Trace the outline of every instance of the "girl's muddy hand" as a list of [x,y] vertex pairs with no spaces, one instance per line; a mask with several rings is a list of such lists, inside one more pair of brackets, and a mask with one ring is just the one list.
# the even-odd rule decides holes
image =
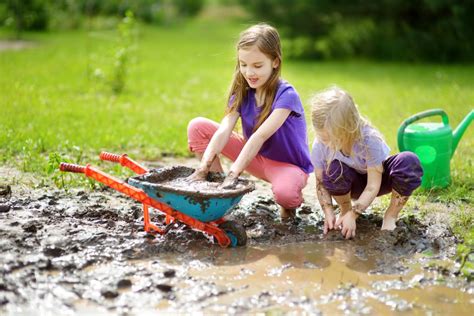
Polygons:
[[326,234],[327,234],[329,230],[332,230],[336,228],[335,222],[336,224],[336,219],[334,215],[334,213],[327,213],[326,215],[325,213],[324,228],[323,233]]
[[188,182],[203,181],[206,179],[208,172],[207,172],[204,170],[197,168],[194,173],[187,177]]
[[354,212],[350,211],[345,214],[345,215],[338,218],[335,225],[337,226],[341,225],[341,232],[343,236],[347,239],[349,239],[355,237],[356,225],[356,215]]
[[228,174],[221,185],[218,187],[221,189],[232,189],[236,187],[238,180],[238,176],[236,176],[232,171],[228,173]]
[[226,177],[226,178],[223,183],[218,187],[221,189],[233,189],[235,188],[237,184],[237,180],[236,178],[232,178]]

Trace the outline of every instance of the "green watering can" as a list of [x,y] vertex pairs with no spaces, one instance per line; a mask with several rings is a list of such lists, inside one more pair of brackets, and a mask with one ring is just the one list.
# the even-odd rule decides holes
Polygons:
[[[420,160],[424,173],[421,186],[427,190],[434,187],[443,188],[449,185],[451,181],[450,170],[450,161],[462,136],[474,117],[474,109],[467,115],[453,132],[450,126],[447,114],[442,109],[433,109],[416,114],[405,120],[401,125],[398,131],[398,145],[400,152],[405,151],[410,151],[415,153]],[[442,117],[442,123],[423,123],[411,124],[421,119],[438,115]]]

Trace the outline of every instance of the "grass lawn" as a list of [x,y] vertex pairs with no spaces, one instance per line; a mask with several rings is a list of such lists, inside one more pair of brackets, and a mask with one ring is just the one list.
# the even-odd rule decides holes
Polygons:
[[[25,38],[37,44],[32,48],[0,52],[0,163],[16,166],[22,170],[46,174],[49,153],[57,152],[63,157],[77,163],[97,162],[97,154],[102,150],[131,153],[137,160],[158,160],[161,154],[187,155],[186,130],[187,123],[192,117],[205,116],[218,121],[222,117],[225,105],[225,99],[235,62],[234,44],[240,31],[247,26],[234,22],[211,22],[203,20],[166,28],[139,27],[137,46],[127,79],[126,91],[119,96],[114,96],[106,84],[90,75],[99,68],[107,75],[111,73],[117,38],[115,30],[89,31],[76,31],[26,34]],[[361,110],[384,134],[393,152],[397,152],[396,133],[402,120],[417,112],[433,108],[443,108],[449,115],[453,129],[474,106],[474,65],[428,65],[358,61],[326,62],[284,60],[283,76],[297,88],[307,110],[308,126],[310,127],[308,100],[313,93],[335,83],[352,93]],[[461,198],[472,203],[474,183],[472,172],[474,145],[474,128],[470,127],[464,136],[452,161],[453,186],[449,189],[435,194],[436,198],[447,201],[454,201]],[[310,129],[310,141],[315,137]]]

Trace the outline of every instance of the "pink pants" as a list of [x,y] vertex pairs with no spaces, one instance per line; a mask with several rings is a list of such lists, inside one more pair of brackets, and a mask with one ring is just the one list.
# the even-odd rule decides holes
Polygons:
[[[272,184],[272,189],[276,202],[283,207],[288,209],[300,206],[303,201],[302,189],[306,186],[308,175],[297,166],[289,163],[280,162],[266,158],[259,154],[251,162],[245,170],[254,176]],[[207,147],[212,137],[219,127],[219,124],[206,118],[199,117],[192,119],[188,125],[188,143],[190,151],[194,152],[203,153]],[[222,154],[231,160],[235,161],[243,148],[245,141],[241,136],[233,132],[228,142],[222,150]]]

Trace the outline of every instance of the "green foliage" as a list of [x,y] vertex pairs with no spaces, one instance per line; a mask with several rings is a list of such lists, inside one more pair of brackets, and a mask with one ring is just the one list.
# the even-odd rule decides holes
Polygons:
[[[97,57],[97,54],[92,54],[90,58],[90,63],[88,66],[88,75],[91,80],[92,86],[96,91],[100,91],[104,88],[109,89],[113,94],[118,95],[124,91],[129,75],[131,64],[136,61],[135,55],[137,38],[137,30],[136,21],[134,15],[131,11],[127,11],[125,16],[117,26],[116,33],[117,33],[116,46],[113,48],[112,53],[108,52],[104,54],[100,54],[100,61]],[[96,66],[96,64],[101,64],[101,66]]]
[[463,204],[459,203],[452,206],[453,210],[450,214],[450,226],[453,227],[453,232],[456,236],[463,239],[465,234],[471,230],[474,225],[474,214],[473,209],[465,205],[472,205],[472,203]]
[[50,14],[49,24],[49,28],[54,30],[63,29],[76,29],[82,26],[83,22],[83,12],[81,6],[81,1],[71,0],[50,0],[49,10]]
[[19,37],[23,31],[30,30],[44,31],[49,28],[54,29],[75,29],[85,25],[90,25],[92,17],[102,17],[107,16],[119,18],[125,16],[128,11],[134,12],[136,19],[147,23],[164,24],[170,24],[185,18],[194,16],[199,13],[204,6],[206,0],[88,0],[5,0],[0,2],[0,25],[4,25],[14,30],[17,37]]
[[474,280],[474,213],[472,207],[468,207],[473,203],[462,204],[458,202],[450,207],[452,210],[450,214],[450,227],[452,227],[453,233],[463,242],[457,246],[456,257],[459,264],[458,272],[469,280]]
[[81,0],[89,6],[89,8],[85,7],[89,14],[96,15],[104,14],[109,15],[118,15],[123,16],[128,11],[133,11],[138,19],[147,23],[167,24],[182,17],[190,17],[198,14],[203,7],[205,2],[204,0],[137,0],[133,1],[125,0],[91,0]]
[[116,51],[112,78],[111,79],[111,85],[112,91],[116,94],[120,94],[123,90],[125,86],[130,60],[134,47],[136,27],[135,17],[131,11],[127,11],[126,15],[118,26],[119,40],[119,45]]
[[447,187],[442,189],[433,189],[427,190],[421,189],[416,192],[416,194],[426,196],[428,201],[445,203],[449,203],[464,202],[470,204],[474,204],[473,179],[469,179],[469,181],[465,183]]
[[83,13],[89,16],[107,15],[112,16],[125,16],[127,11],[131,11],[135,13],[137,18],[147,23],[158,22],[162,10],[164,10],[164,0],[137,0],[133,1],[125,0],[78,0]]
[[310,57],[323,58],[362,56],[393,60],[407,60],[414,61],[423,60],[449,62],[474,60],[474,30],[471,25],[474,15],[474,7],[471,1],[454,0],[422,0],[418,1],[400,0],[387,0],[372,2],[361,0],[343,0],[339,1],[321,0],[296,0],[289,3],[285,0],[240,0],[258,19],[272,22],[285,34],[289,36],[291,44],[289,52],[293,57],[304,58]]
[[47,29],[49,20],[48,5],[48,0],[6,0],[3,11],[4,16],[0,16],[5,26],[13,28],[18,39],[21,35],[21,33],[26,30],[43,30]]
[[466,277],[470,281],[474,280],[474,228],[471,227],[470,231],[466,235],[464,239],[464,243],[457,245],[457,259],[460,263],[459,272]]
[[198,13],[199,13],[203,6],[204,6],[205,0],[175,0],[171,2],[176,6],[176,7],[179,14],[183,16],[194,16]]
[[49,154],[49,156],[47,168],[47,174],[49,174],[51,179],[55,185],[59,188],[66,188],[64,179],[65,175],[63,172],[59,171],[59,166],[61,162],[69,162],[69,161],[56,152],[53,152]]

